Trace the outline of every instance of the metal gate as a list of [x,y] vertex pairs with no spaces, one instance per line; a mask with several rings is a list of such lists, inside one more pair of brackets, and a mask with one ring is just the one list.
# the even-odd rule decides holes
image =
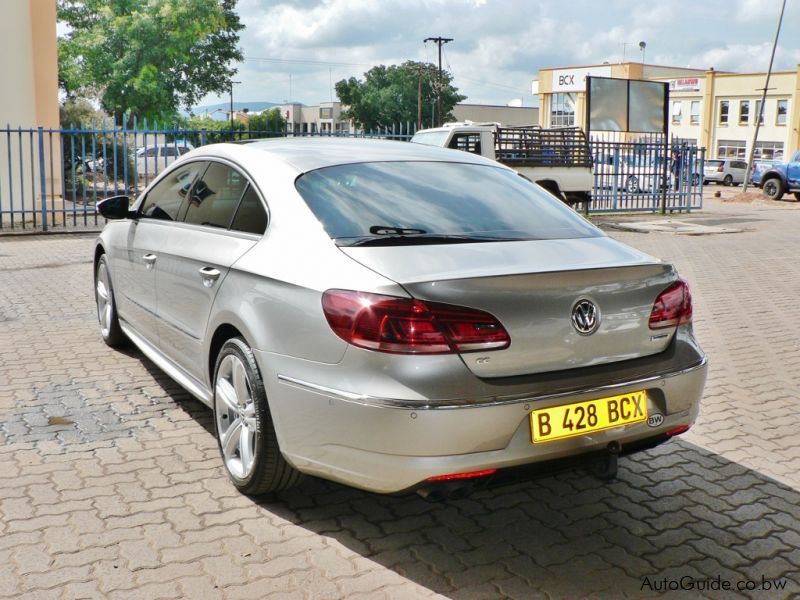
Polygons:
[[689,211],[701,209],[703,204],[703,173],[705,149],[683,143],[664,144],[661,140],[634,142],[591,140],[590,145],[592,151],[594,180],[590,213],[623,212],[660,212]]

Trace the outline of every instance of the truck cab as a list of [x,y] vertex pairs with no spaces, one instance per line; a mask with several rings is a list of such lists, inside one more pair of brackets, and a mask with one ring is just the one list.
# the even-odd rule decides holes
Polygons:
[[410,142],[465,151],[492,159],[512,168],[563,201],[571,205],[590,202],[593,183],[591,153],[585,136],[579,128],[545,129],[538,126],[512,127],[502,127],[496,123],[475,123],[467,121],[446,124],[441,127],[421,130],[414,135]]

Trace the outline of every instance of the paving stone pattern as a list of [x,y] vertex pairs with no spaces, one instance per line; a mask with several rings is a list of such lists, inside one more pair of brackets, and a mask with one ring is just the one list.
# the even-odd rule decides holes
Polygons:
[[311,478],[296,490],[257,500],[239,495],[227,482],[221,467],[209,413],[137,351],[118,352],[107,349],[98,336],[92,296],[91,235],[0,236],[0,598],[521,598],[654,598],[682,578],[772,585],[772,590],[738,591],[671,591],[668,598],[800,598],[800,461],[796,419],[800,324],[791,314],[800,283],[797,260],[800,205],[712,205],[695,219],[725,218],[752,232],[694,237],[612,231],[613,235],[639,248],[676,262],[694,289],[697,331],[712,360],[708,391],[698,425],[682,439],[621,461],[618,480],[603,484],[579,469],[485,490],[463,500],[432,504],[413,496],[382,497]]

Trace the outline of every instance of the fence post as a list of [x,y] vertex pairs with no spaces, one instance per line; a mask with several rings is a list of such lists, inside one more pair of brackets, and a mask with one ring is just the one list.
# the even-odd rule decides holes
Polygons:
[[46,169],[44,153],[44,127],[38,126],[39,158],[40,184],[41,187],[40,196],[41,205],[42,225],[43,231],[48,231],[47,210],[47,200],[46,177]]

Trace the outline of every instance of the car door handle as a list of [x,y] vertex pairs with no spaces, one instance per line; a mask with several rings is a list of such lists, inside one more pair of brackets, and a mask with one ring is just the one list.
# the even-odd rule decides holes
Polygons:
[[199,271],[205,287],[211,287],[221,275],[220,271],[214,268],[210,267],[206,267],[199,269]]
[[152,269],[156,261],[157,257],[155,254],[147,254],[143,256],[143,262],[144,262],[147,269]]

